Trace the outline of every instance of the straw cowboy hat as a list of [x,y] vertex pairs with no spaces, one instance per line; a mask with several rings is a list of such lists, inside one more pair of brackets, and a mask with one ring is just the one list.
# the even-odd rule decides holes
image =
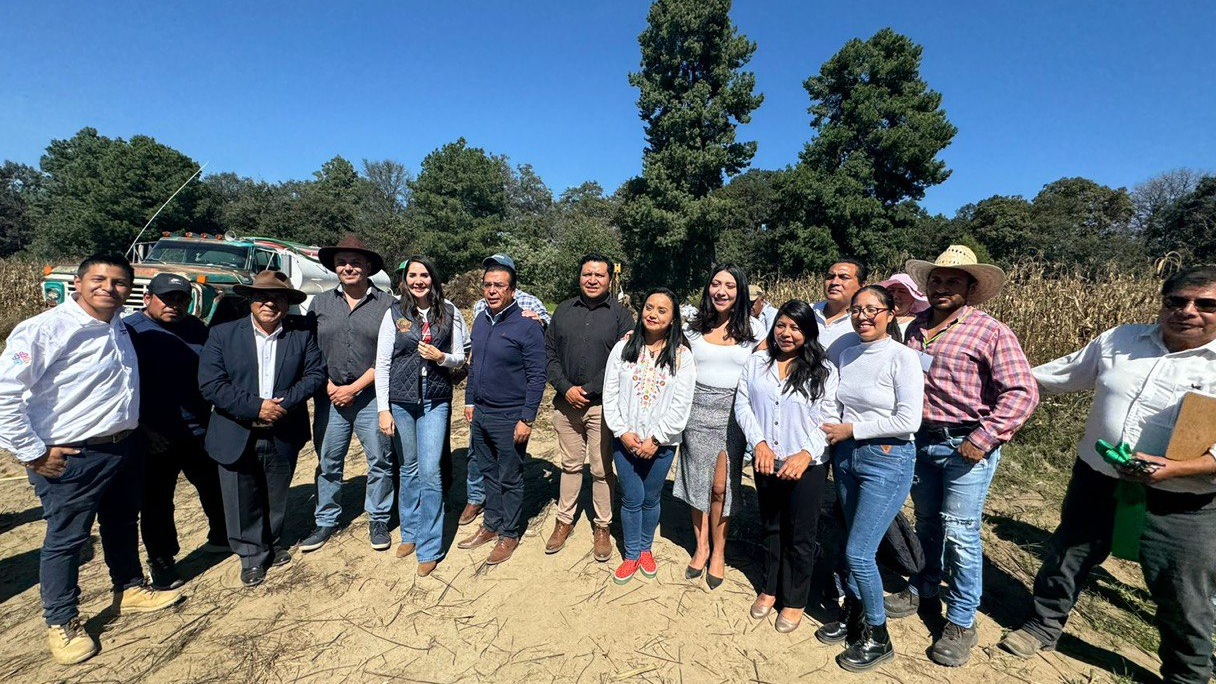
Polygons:
[[910,259],[905,263],[904,271],[911,276],[920,290],[929,295],[927,284],[931,272],[936,268],[951,268],[965,271],[977,280],[967,298],[967,305],[979,305],[993,298],[998,294],[1006,280],[1004,271],[993,264],[980,264],[973,250],[963,245],[951,245],[932,262]]
[[368,248],[362,240],[353,234],[347,234],[334,246],[321,247],[318,251],[318,259],[324,267],[331,271],[336,271],[334,263],[336,255],[340,252],[351,252],[363,255],[369,261],[370,267],[368,277],[376,274],[384,268],[383,258],[376,252]]
[[301,304],[307,297],[306,293],[293,288],[287,276],[279,271],[266,270],[259,273],[254,279],[251,285],[238,284],[233,287],[234,293],[240,296],[250,298],[260,293],[279,293],[284,295],[291,304]]

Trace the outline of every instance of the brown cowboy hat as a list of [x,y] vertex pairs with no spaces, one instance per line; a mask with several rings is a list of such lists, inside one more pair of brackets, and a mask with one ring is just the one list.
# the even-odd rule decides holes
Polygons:
[[353,234],[347,234],[334,246],[321,247],[318,251],[318,258],[324,267],[332,271],[336,271],[334,261],[338,252],[351,252],[363,255],[370,261],[370,271],[368,277],[376,274],[384,268],[383,258],[376,252],[369,249],[361,239]]
[[267,270],[259,273],[254,279],[252,285],[238,284],[233,287],[234,293],[240,296],[252,298],[255,294],[271,292],[283,294],[291,304],[301,304],[307,297],[306,293],[293,288],[288,277],[280,271]]
[[971,249],[963,245],[951,245],[932,262],[910,259],[905,263],[904,270],[912,279],[921,291],[928,294],[927,283],[931,272],[936,268],[951,268],[964,271],[974,277],[976,282],[967,299],[967,304],[972,306],[984,303],[997,295],[1005,283],[1006,277],[1004,271],[997,266],[978,262],[978,258]]

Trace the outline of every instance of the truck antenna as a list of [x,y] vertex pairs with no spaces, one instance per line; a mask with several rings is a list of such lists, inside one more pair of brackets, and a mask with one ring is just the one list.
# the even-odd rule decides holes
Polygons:
[[161,212],[184,187],[203,171],[210,161],[204,163],[181,184],[157,210],[141,229],[133,242],[127,251],[126,256],[130,259],[134,254],[135,248],[143,234],[149,226]]

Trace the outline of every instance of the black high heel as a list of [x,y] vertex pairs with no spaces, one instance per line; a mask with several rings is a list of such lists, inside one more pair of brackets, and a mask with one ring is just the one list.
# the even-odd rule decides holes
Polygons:
[[688,565],[685,571],[685,575],[686,579],[692,580],[700,577],[704,571],[705,567],[699,568],[695,568],[691,565]]
[[714,590],[720,586],[724,580],[724,577],[717,577],[707,572],[706,575],[706,580],[708,587],[712,590]]

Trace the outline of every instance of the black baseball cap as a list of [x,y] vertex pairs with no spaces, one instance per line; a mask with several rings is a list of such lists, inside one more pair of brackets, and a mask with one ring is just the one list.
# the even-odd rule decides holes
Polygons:
[[162,295],[175,292],[183,293],[187,295],[191,293],[191,287],[189,281],[181,275],[170,273],[160,273],[153,277],[147,286],[146,291],[154,295]]

